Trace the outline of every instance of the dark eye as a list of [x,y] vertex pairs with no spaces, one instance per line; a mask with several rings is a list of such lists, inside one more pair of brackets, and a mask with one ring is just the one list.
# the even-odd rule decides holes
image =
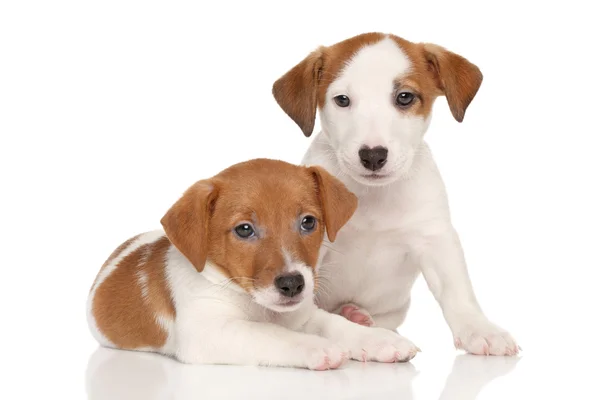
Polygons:
[[397,95],[396,100],[396,104],[402,107],[406,107],[413,103],[415,96],[413,93],[407,92],[401,92]]
[[339,96],[335,96],[334,99],[335,103],[340,107],[348,107],[350,104],[350,100],[348,96],[344,95],[337,95]]
[[245,239],[255,236],[255,232],[252,226],[253,225],[247,224],[249,223],[245,223],[239,225],[234,228],[234,230],[238,237]]
[[316,225],[317,222],[315,217],[309,215],[307,216],[306,216],[302,219],[300,227],[303,232],[311,232],[315,229]]

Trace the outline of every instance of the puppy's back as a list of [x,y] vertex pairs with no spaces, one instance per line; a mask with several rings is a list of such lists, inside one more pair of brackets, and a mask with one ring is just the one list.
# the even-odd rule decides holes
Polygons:
[[147,350],[162,351],[169,339],[175,315],[175,309],[167,280],[165,268],[167,252],[172,245],[163,231],[152,231],[131,238],[119,246],[104,263],[90,291],[87,310],[89,326],[95,338],[104,346],[135,350]]

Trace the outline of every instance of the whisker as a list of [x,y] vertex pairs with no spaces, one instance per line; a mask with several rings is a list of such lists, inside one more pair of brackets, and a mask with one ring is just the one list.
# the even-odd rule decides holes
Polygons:
[[328,294],[330,291],[331,293],[331,288],[328,284],[328,283],[318,280],[320,281],[316,281],[315,288],[315,294],[317,293],[321,293]]
[[214,283],[207,289],[215,289],[212,294],[214,294],[227,289],[228,288],[233,284],[237,284],[236,280],[238,280],[244,282],[251,281],[249,282],[254,282],[255,280],[254,278],[244,277],[230,277],[232,278],[223,279],[225,280],[215,283]]
[[323,247],[327,248],[327,249],[337,253],[341,255],[345,255],[344,253],[336,249],[332,246],[330,246],[326,244],[328,242],[323,242],[322,245]]

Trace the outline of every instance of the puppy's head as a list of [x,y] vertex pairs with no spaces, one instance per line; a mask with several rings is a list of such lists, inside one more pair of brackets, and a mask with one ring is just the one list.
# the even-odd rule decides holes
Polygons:
[[321,47],[313,52],[274,83],[273,94],[279,105],[298,125],[306,136],[311,136],[318,108],[323,132],[329,138],[341,170],[359,182],[369,185],[382,185],[390,183],[406,174],[412,165],[413,158],[429,125],[433,101],[440,95],[445,95],[455,120],[462,122],[467,108],[481,85],[482,75],[478,67],[456,54],[436,45],[425,43],[413,43],[395,36],[378,33],[368,33],[351,38],[328,47]]
[[274,311],[293,311],[306,301],[312,301],[316,268],[320,246],[326,232],[330,241],[334,241],[339,230],[349,219],[357,207],[357,199],[343,184],[324,170],[317,167],[303,167],[276,160],[257,159],[232,166],[210,179],[197,182],[174,204],[161,220],[168,238],[179,251],[201,272],[208,261],[239,286],[252,295],[256,302]]

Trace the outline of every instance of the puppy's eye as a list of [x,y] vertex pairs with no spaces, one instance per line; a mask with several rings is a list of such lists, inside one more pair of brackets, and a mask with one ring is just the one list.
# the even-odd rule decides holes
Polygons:
[[308,215],[303,218],[300,225],[301,231],[308,233],[313,231],[315,229],[317,222],[315,217]]
[[245,239],[252,237],[256,234],[251,224],[245,223],[244,223],[235,227],[234,230],[238,237]]
[[406,107],[410,105],[414,102],[415,96],[413,93],[409,92],[401,92],[397,95],[396,100],[396,104],[401,107]]
[[344,95],[339,95],[334,97],[334,100],[337,105],[342,108],[347,107],[350,105],[350,100],[348,96]]

